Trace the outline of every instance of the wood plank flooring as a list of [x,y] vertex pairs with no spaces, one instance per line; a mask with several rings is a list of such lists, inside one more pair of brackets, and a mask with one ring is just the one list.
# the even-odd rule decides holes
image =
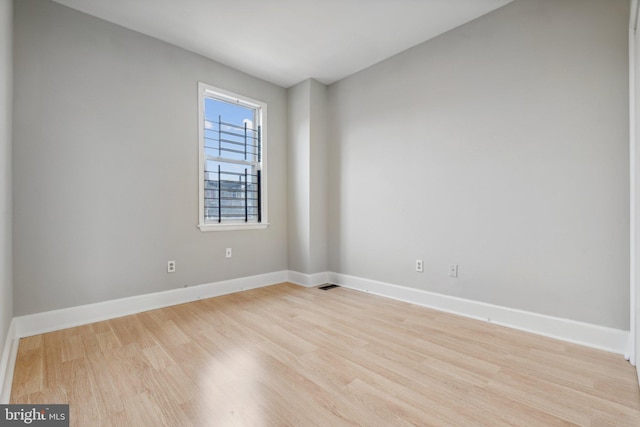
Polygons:
[[19,346],[11,398],[12,403],[70,403],[71,426],[501,426],[640,426],[640,393],[633,367],[620,356],[338,287],[328,291],[283,284],[166,308],[22,339]]

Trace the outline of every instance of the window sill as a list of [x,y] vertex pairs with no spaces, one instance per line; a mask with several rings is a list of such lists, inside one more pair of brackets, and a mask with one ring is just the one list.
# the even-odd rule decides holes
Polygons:
[[203,224],[197,225],[201,232],[220,231],[232,231],[249,230],[253,230],[266,229],[269,225],[269,223],[257,223],[241,224],[237,223],[235,224]]

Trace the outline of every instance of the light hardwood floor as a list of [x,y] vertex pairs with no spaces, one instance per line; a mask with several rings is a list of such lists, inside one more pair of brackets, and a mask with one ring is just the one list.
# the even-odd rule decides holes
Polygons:
[[19,346],[11,398],[11,403],[70,403],[71,425],[78,426],[399,426],[403,425],[438,426],[542,426],[565,425],[596,426],[640,426],[640,394],[633,367],[620,356],[342,288],[325,291],[283,284],[157,310],[22,339]]

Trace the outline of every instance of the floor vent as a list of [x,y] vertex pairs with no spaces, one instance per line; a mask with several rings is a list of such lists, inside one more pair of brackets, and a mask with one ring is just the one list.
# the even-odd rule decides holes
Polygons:
[[339,287],[341,286],[334,284],[328,284],[326,285],[320,286],[319,289],[324,290],[328,290]]

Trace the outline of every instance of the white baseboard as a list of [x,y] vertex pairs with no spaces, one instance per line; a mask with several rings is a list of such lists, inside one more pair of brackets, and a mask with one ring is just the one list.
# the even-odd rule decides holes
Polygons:
[[234,279],[153,293],[56,310],[17,317],[13,319],[16,323],[15,336],[20,338],[53,331],[137,313],[198,300],[271,285],[287,281],[287,270],[271,273]]
[[621,330],[484,303],[337,273],[325,272],[310,275],[287,270],[276,272],[177,289],[34,314],[16,317],[12,320],[0,360],[0,404],[9,403],[14,367],[20,338],[128,315],[198,300],[271,285],[288,281],[306,287],[317,286],[326,283],[334,283],[345,287],[476,319],[620,354],[626,354],[629,332]]
[[12,318],[7,334],[0,359],[0,404],[9,404],[10,398],[13,375],[17,353],[19,340],[16,336],[15,331],[16,320]]
[[288,270],[288,281],[295,284],[306,287],[313,287],[328,283],[330,272],[325,272],[310,274],[299,273],[299,272]]
[[280,271],[265,274],[176,289],[113,300],[22,316],[14,317],[10,326],[0,361],[0,404],[9,403],[14,368],[20,338],[54,331],[165,307],[271,285],[288,281],[288,271]]
[[329,273],[330,282],[349,288],[395,299],[471,318],[485,321],[516,329],[591,347],[623,355],[627,353],[629,331],[620,330],[582,322],[529,312],[431,292],[342,274]]

